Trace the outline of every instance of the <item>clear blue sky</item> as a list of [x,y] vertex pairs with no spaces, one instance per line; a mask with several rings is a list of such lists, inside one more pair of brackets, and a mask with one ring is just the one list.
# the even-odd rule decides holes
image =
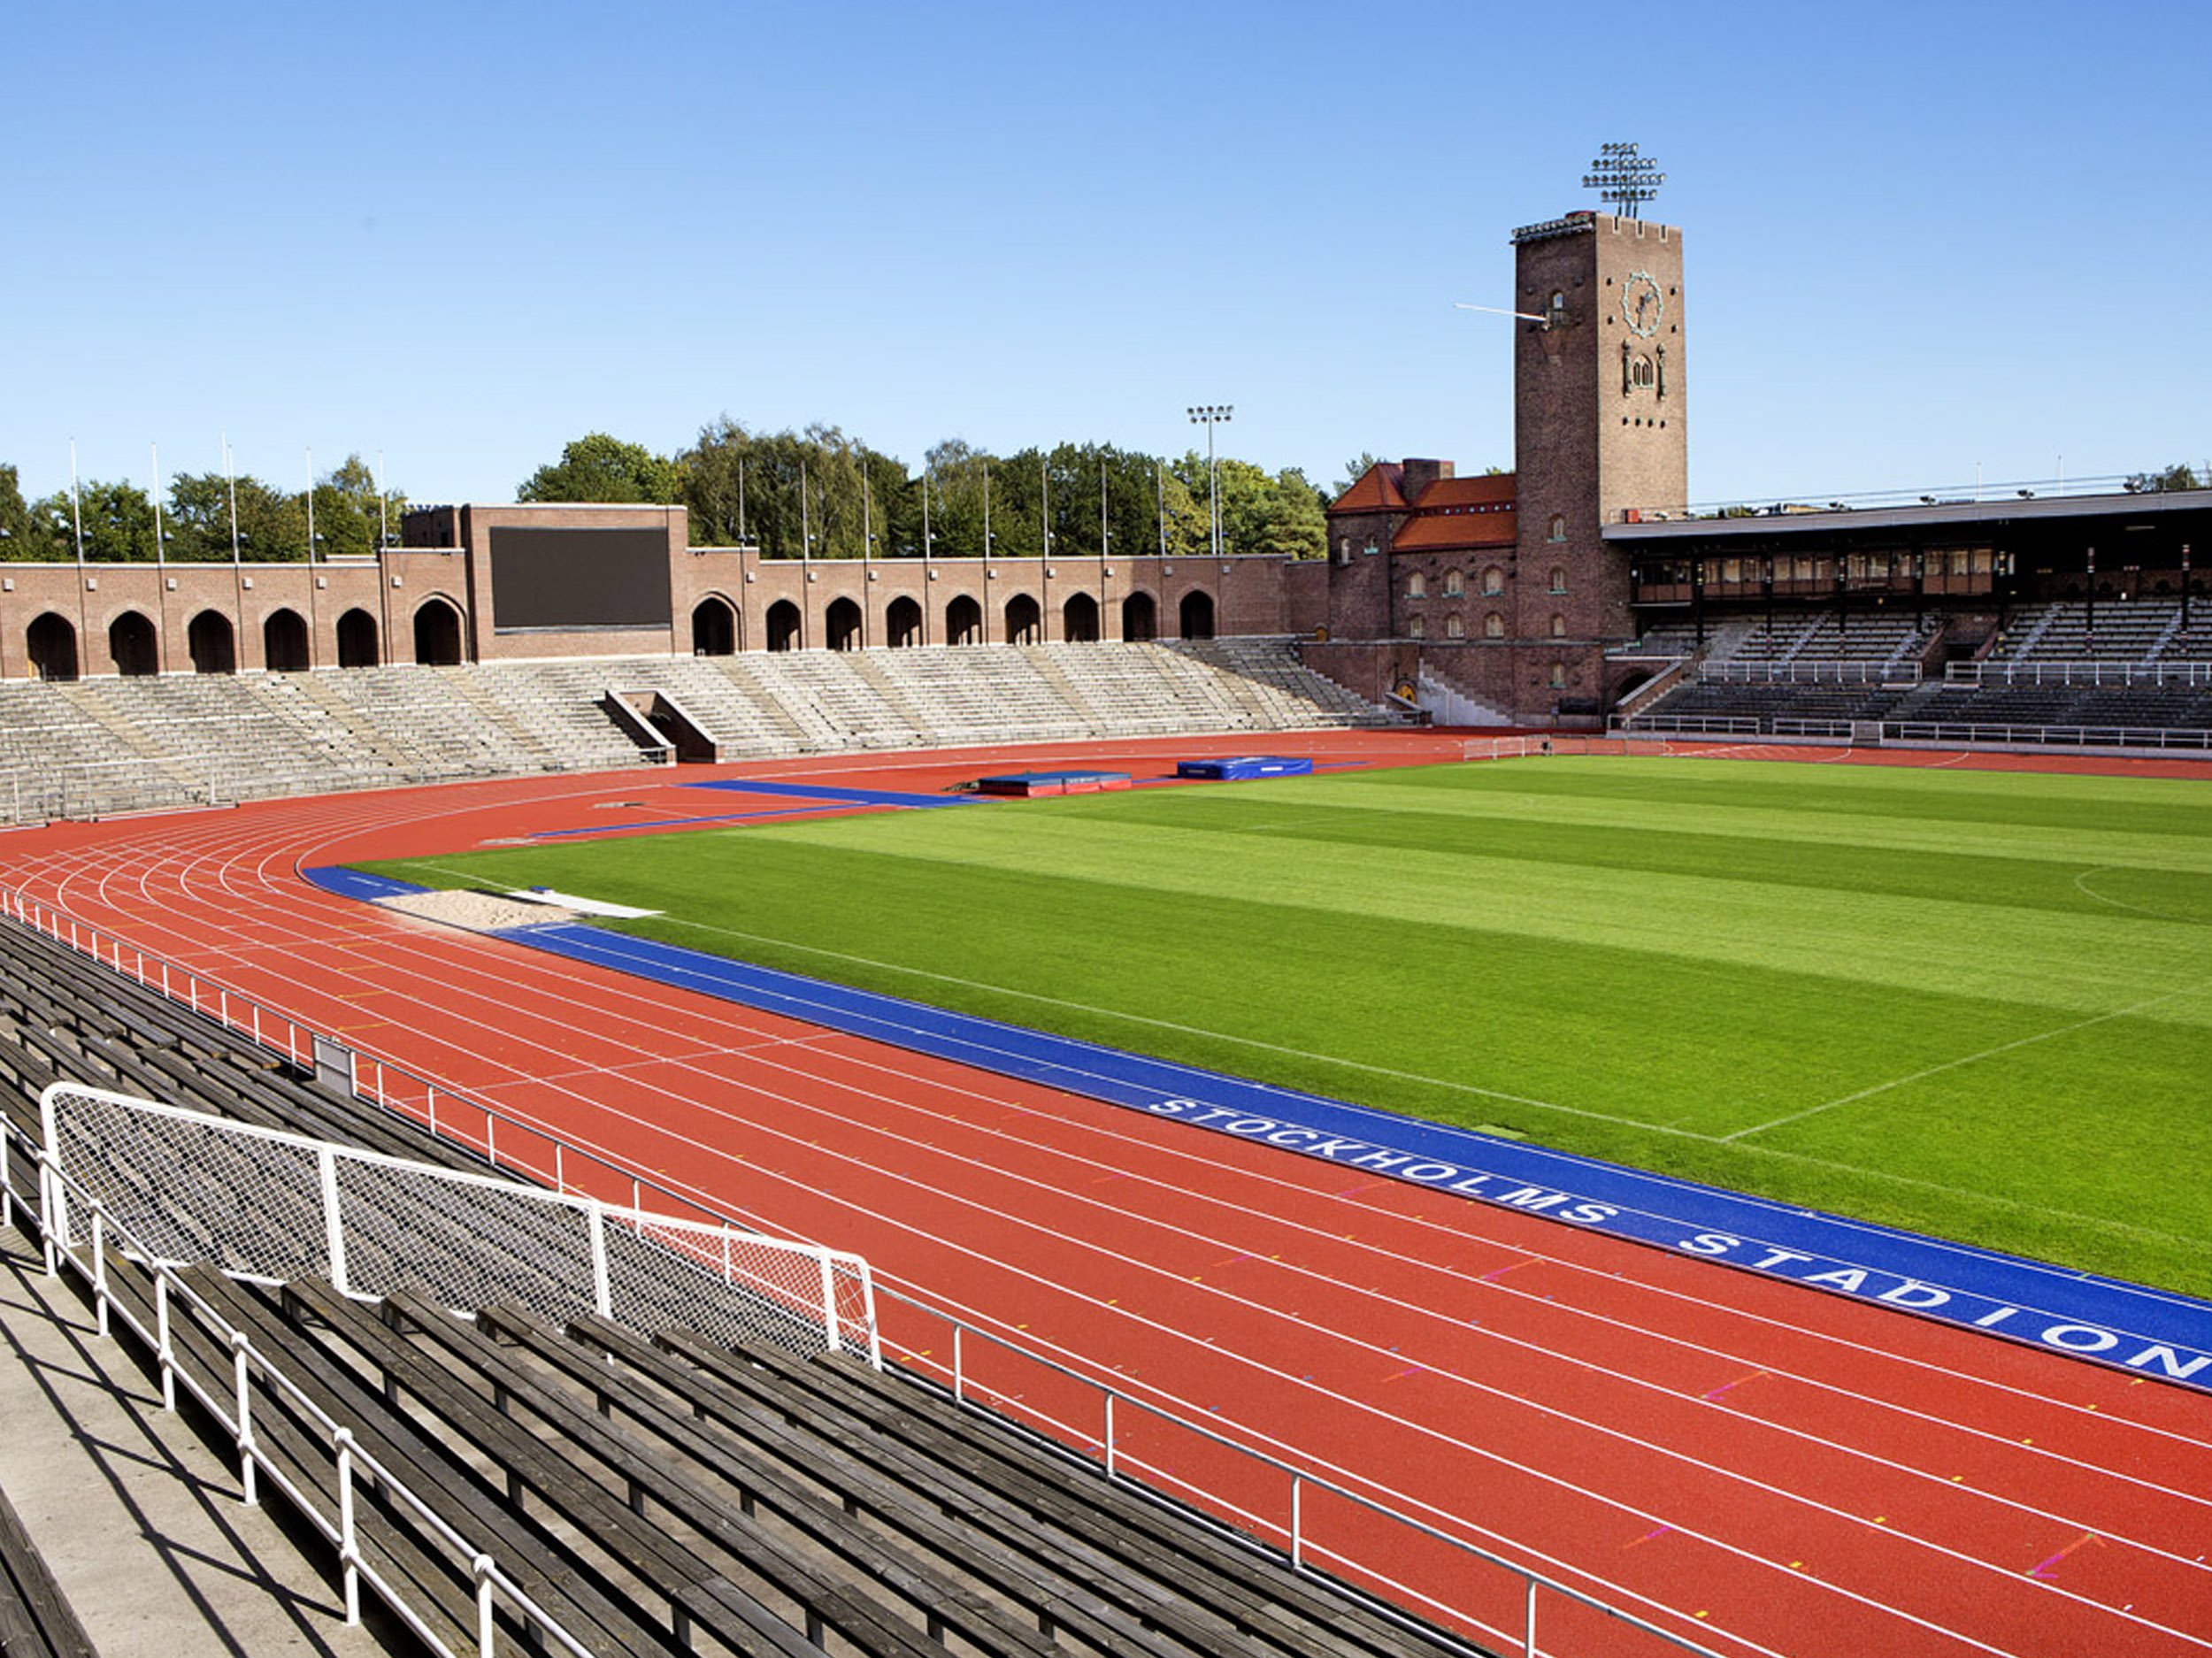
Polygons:
[[2201,200],[2212,5],[2180,4],[1509,5],[1107,4],[105,4],[0,0],[0,193],[12,233],[0,254],[0,452],[35,494],[65,486],[73,435],[86,476],[145,478],[151,439],[167,471],[216,469],[226,428],[241,467],[283,485],[359,449],[418,500],[499,500],[571,437],[597,428],[672,451],[721,412],[771,429],[824,419],[912,463],[946,435],[995,448],[1090,438],[1158,452],[1189,445],[1188,403],[1233,402],[1227,450],[1330,482],[1360,449],[1511,464],[1508,325],[1450,306],[1508,300],[1511,227],[1593,203],[1578,180],[1601,141],[1633,138],[1671,175],[1652,216],[1685,227],[1693,495],[1763,498],[1966,481],[2130,471],[2212,452],[2202,334],[2212,294],[2212,216]]

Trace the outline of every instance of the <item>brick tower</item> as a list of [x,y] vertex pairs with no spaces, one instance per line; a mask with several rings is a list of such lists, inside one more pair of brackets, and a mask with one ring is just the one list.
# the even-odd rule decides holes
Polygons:
[[[1679,229],[1640,219],[1585,211],[1516,231],[1516,309],[1548,320],[1517,324],[1515,383],[1518,511],[1515,635],[1532,639],[1553,629],[1553,617],[1564,616],[1568,636],[1578,641],[1620,640],[1632,635],[1624,558],[1608,558],[1600,536],[1605,524],[1683,512],[1688,493],[1682,240]],[[1587,689],[1597,688],[1594,664]]]

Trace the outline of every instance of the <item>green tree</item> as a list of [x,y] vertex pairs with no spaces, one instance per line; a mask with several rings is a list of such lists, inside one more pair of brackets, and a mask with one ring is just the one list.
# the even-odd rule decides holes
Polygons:
[[83,556],[88,563],[123,563],[155,559],[153,509],[146,491],[131,483],[88,480],[80,485],[74,504],[68,491],[58,491],[37,503],[31,510],[42,525],[48,557],[74,558],[78,539],[78,520],[81,518]]
[[1362,479],[1372,467],[1382,463],[1380,458],[1371,452],[1363,450],[1359,455],[1346,463],[1343,469],[1344,476],[1333,487],[1330,496],[1331,501],[1340,498]]
[[624,441],[602,433],[592,433],[565,444],[559,462],[540,467],[516,492],[518,501],[533,503],[577,502],[588,503],[676,504],[684,499],[683,467],[680,462],[656,455],[641,445]]
[[[2200,487],[2199,472],[2188,464],[2178,463],[2157,471],[2131,474],[2124,482],[2123,488],[2129,493],[2159,493],[2195,489]],[[2208,464],[2207,472],[2212,474],[2212,464]]]
[[19,469],[13,464],[0,465],[0,559],[20,562],[57,558],[67,556],[65,549],[53,542],[50,523],[27,502],[21,492]]
[[371,556],[375,550],[381,523],[395,534],[406,503],[404,495],[395,493],[380,503],[378,481],[373,469],[356,453],[316,482],[314,493],[314,526],[318,558]]

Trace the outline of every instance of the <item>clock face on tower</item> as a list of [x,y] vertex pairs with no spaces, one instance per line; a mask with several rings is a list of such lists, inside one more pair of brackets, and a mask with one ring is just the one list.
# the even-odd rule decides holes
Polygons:
[[1623,286],[1621,304],[1624,319],[1631,330],[1640,338],[1647,338],[1655,334],[1663,319],[1663,301],[1661,287],[1648,272],[1640,271],[1629,275]]

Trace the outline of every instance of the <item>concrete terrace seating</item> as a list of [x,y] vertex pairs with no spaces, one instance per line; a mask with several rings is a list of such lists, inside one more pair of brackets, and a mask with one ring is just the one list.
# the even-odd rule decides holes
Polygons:
[[2126,602],[2104,600],[2093,608],[2082,602],[2069,602],[2023,607],[2012,618],[1988,654],[1991,661],[2147,663],[2162,656],[2176,660],[2190,659],[2185,653],[2170,650],[2170,642],[2179,629],[2179,600],[2151,598]]
[[856,749],[1387,725],[1401,719],[1304,667],[1285,639],[1239,639],[1211,641],[969,647],[425,667],[396,666],[313,673],[92,679],[70,684],[18,683],[0,688],[0,813],[14,819],[98,813],[396,784],[636,765],[642,751],[605,710],[608,691],[659,690],[675,698],[716,738],[728,760]]

